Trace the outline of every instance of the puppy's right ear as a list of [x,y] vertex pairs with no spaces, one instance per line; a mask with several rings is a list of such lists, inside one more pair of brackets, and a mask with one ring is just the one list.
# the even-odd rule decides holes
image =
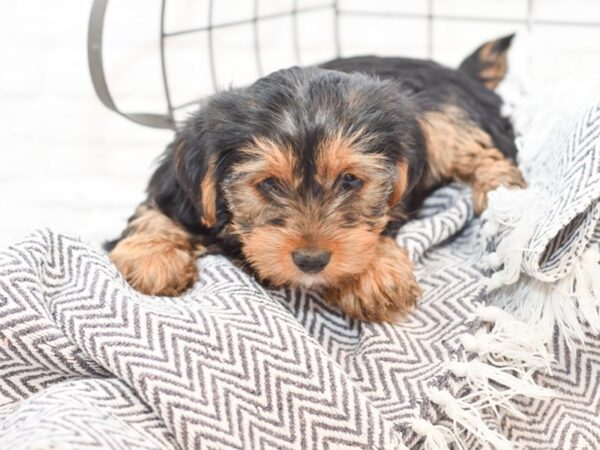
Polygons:
[[200,228],[214,228],[220,220],[218,210],[222,208],[218,196],[219,191],[216,174],[217,155],[213,150],[205,129],[201,112],[196,117],[189,121],[182,130],[178,131],[174,140],[168,147],[159,166],[152,177],[148,189],[149,196],[163,212],[188,228],[192,230]]

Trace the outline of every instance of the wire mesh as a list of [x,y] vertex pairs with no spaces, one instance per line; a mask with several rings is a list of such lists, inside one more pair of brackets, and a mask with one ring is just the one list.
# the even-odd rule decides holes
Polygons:
[[159,46],[162,86],[166,109],[163,114],[136,113],[127,113],[120,110],[112,99],[105,76],[102,55],[102,39],[105,16],[108,0],[94,0],[89,26],[88,39],[89,65],[93,83],[99,98],[108,108],[137,123],[157,128],[176,128],[181,113],[198,104],[199,98],[192,98],[183,102],[175,102],[173,96],[173,85],[169,77],[168,58],[168,45],[170,40],[180,37],[204,33],[206,37],[206,47],[203,51],[208,59],[210,83],[213,91],[217,91],[227,83],[219,78],[218,69],[219,60],[215,43],[215,33],[233,29],[242,26],[250,26],[252,30],[252,40],[251,45],[256,72],[260,76],[265,75],[264,52],[264,45],[261,41],[260,27],[267,22],[286,17],[292,19],[290,29],[294,64],[302,65],[301,36],[299,22],[304,15],[320,12],[330,12],[332,17],[331,34],[335,58],[344,55],[344,45],[340,32],[340,23],[348,18],[397,19],[423,21],[426,44],[426,55],[430,58],[434,55],[434,47],[436,27],[444,23],[459,23],[500,24],[524,27],[528,29],[543,25],[586,27],[600,27],[600,22],[581,20],[574,21],[536,18],[535,11],[536,0],[523,0],[526,4],[526,12],[523,17],[500,17],[453,14],[443,14],[436,11],[436,3],[443,0],[426,0],[424,11],[418,12],[391,11],[356,8],[341,6],[340,0],[326,1],[306,6],[300,5],[299,0],[290,0],[290,7],[276,12],[261,14],[261,4],[270,0],[250,0],[252,8],[249,17],[235,20],[215,22],[215,12],[216,0],[207,0],[206,25],[167,31],[166,26],[166,14],[171,2],[167,0],[162,0],[160,6],[160,23]]

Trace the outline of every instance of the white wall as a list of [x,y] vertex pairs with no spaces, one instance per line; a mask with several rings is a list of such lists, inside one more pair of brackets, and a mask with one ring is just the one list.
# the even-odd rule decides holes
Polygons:
[[[0,193],[0,247],[42,225],[74,233],[96,242],[116,235],[142,195],[154,161],[170,139],[171,132],[137,126],[106,110],[95,97],[87,70],[86,37],[90,0],[0,0]],[[110,0],[105,53],[110,85],[119,104],[128,110],[161,111],[164,106],[157,49],[159,0]],[[348,17],[340,23],[344,55],[360,53],[400,54],[417,57],[427,55],[425,19],[362,18]],[[536,48],[542,62],[535,67],[545,80],[560,77],[562,73],[600,60],[600,28],[544,28],[539,30]],[[205,36],[200,34],[172,40],[167,51],[175,101],[185,101],[210,91]],[[514,30],[515,25],[441,21],[434,25],[434,57],[452,65],[481,41]],[[229,79],[239,84],[251,81],[257,74],[252,52],[252,28],[247,26],[216,33],[218,72],[224,86]],[[525,0],[435,0],[436,14],[523,18],[527,8]],[[300,20],[302,64],[317,62],[334,54],[330,13],[317,13]],[[295,63],[290,39],[292,19],[284,18],[261,27],[265,71]],[[540,17],[565,20],[600,20],[600,1],[536,0],[536,11]],[[204,24],[207,0],[170,0],[167,21],[169,31]],[[400,11],[418,14],[426,12],[427,0],[341,0],[342,7],[360,10]],[[215,22],[247,17],[253,13],[250,0],[216,0]],[[260,0],[261,15],[290,7],[292,0]],[[303,0],[301,6],[318,4],[320,0]]]
[[80,0],[23,0],[16,1],[0,0],[0,11],[0,150],[0,245],[4,245],[38,227],[45,226],[76,233],[92,240],[100,240],[116,233],[134,204],[142,198],[145,180],[148,176],[153,160],[169,139],[170,133],[137,126],[107,111],[96,99],[87,71],[86,46],[87,19],[91,2]]

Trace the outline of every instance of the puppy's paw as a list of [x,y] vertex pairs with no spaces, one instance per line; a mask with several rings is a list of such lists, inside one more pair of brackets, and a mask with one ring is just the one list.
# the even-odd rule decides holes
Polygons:
[[119,242],[109,255],[111,259],[128,282],[137,290],[148,295],[178,296],[198,279],[198,274],[194,256],[188,243],[179,242],[166,235],[154,234],[133,234]]
[[473,187],[473,205],[475,214],[480,215],[487,207],[488,193],[502,186],[509,188],[524,188],[527,186],[520,170],[509,162],[505,160],[498,162],[495,167],[482,167],[475,172]]
[[326,292],[326,297],[330,302],[338,305],[346,314],[357,319],[362,320],[381,322],[396,322],[416,305],[417,301],[421,294],[420,288],[416,280],[406,251],[398,247],[392,239],[387,237],[382,237],[378,247],[378,252],[371,264],[365,272],[340,287]]

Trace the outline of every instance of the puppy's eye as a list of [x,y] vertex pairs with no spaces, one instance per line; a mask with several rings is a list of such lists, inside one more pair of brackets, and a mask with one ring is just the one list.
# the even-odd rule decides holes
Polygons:
[[345,173],[347,174],[342,175],[341,182],[341,186],[342,190],[347,191],[355,190],[356,189],[362,186],[363,183],[360,179],[349,173]]
[[279,194],[282,192],[282,188],[276,179],[272,178],[267,178],[258,184],[257,186],[261,192],[268,195],[271,194]]

